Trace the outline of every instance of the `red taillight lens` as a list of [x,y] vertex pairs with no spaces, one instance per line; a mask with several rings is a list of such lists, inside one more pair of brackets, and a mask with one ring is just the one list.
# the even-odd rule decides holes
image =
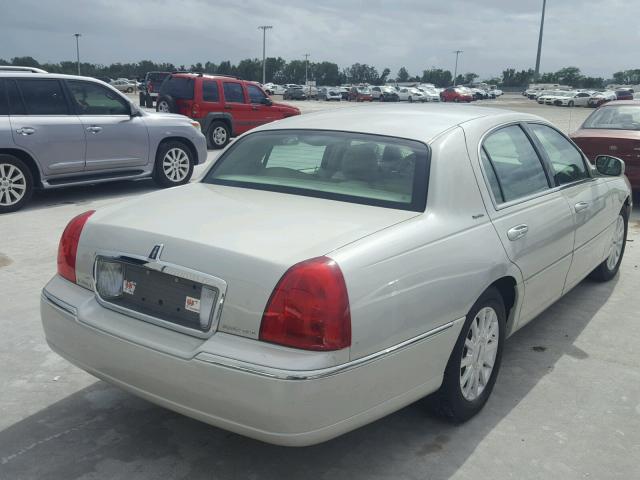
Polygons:
[[151,93],[153,92],[153,84],[150,82],[148,82],[147,87],[148,92]]
[[260,340],[276,343],[290,347],[311,350],[338,350],[351,345],[351,321],[348,295],[343,275],[336,262],[326,257],[319,257],[296,264],[285,273],[276,286],[268,302],[262,318],[260,333]]
[[57,263],[58,274],[71,282],[76,283],[76,256],[79,239],[83,228],[88,219],[95,211],[91,210],[74,217],[68,224],[65,229],[60,240],[58,252]]

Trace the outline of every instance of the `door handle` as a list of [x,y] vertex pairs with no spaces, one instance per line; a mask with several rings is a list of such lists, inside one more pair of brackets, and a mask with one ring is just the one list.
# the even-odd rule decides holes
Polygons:
[[87,126],[86,130],[89,131],[94,134],[99,133],[103,128],[99,126],[94,126],[96,125],[88,127]]
[[228,110],[231,110],[232,108],[232,106],[230,105],[225,105],[224,108]]
[[26,136],[31,135],[35,133],[35,129],[32,127],[21,127],[23,128],[19,128],[15,131],[19,134],[23,136]]
[[255,110],[253,111],[258,110],[259,110],[259,107],[255,106],[252,106],[252,110]]
[[589,203],[585,202],[577,202],[574,207],[576,212],[580,212],[588,208],[589,208]]
[[515,226],[508,230],[507,235],[508,239],[512,241],[514,241],[523,237],[527,234],[528,230],[528,226],[526,224],[523,224]]

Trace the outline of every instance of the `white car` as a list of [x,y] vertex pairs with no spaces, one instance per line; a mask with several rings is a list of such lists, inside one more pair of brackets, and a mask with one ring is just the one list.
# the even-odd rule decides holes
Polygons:
[[129,93],[133,93],[137,88],[137,84],[133,83],[126,79],[120,79],[112,81],[110,85],[122,92]]
[[433,393],[440,409],[456,422],[467,420],[482,409],[497,379],[505,340],[591,273],[602,281],[614,278],[623,258],[631,196],[622,161],[606,155],[596,158],[597,172],[560,130],[537,116],[473,106],[376,104],[363,108],[338,109],[289,118],[261,126],[238,138],[205,173],[202,181],[135,198],[82,214],[71,221],[61,237],[57,273],[41,292],[41,315],[47,342],[55,352],[94,375],[157,404],[227,430],[275,444],[298,446],[320,443],[375,420]]
[[565,106],[572,107],[576,106],[581,107],[587,107],[589,98],[593,95],[594,92],[578,91],[573,91],[569,92],[564,92],[557,94],[552,103],[557,106]]
[[321,87],[317,89],[317,100],[334,101],[342,101],[342,95],[339,87]]
[[429,102],[440,102],[440,98],[439,91],[434,87],[420,86],[416,88],[423,93],[424,101]]
[[283,95],[286,90],[283,86],[276,84],[272,83],[268,83],[263,86],[263,87],[266,93],[270,95]]
[[428,101],[424,93],[416,88],[412,87],[401,87],[398,91],[398,97],[399,101],[417,102],[421,102]]
[[495,88],[497,89],[490,89],[488,93],[489,93],[490,98],[496,98],[503,95],[503,91],[499,89]]
[[558,93],[562,93],[561,92],[553,90],[546,90],[542,91],[539,91],[536,95],[536,99],[537,103],[541,104],[545,104],[548,98],[550,98],[555,97]]

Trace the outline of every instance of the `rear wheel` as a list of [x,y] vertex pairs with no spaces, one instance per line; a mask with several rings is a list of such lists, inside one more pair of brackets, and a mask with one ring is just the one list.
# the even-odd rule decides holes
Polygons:
[[188,183],[192,175],[194,163],[193,155],[190,149],[183,143],[179,141],[169,141],[161,144],[157,151],[155,168],[153,177],[157,184],[163,187],[170,187],[182,185]]
[[621,264],[625,249],[628,225],[628,221],[626,209],[622,209],[617,218],[608,251],[608,257],[589,275],[594,279],[602,282],[611,280],[617,273]]
[[483,407],[492,392],[499,370],[505,336],[506,315],[503,298],[497,289],[491,287],[484,292],[470,310],[447,365],[442,386],[435,396],[435,401],[441,413],[456,422],[464,422],[479,412]]
[[149,108],[153,108],[153,98],[151,95],[147,95],[146,98],[146,107]]
[[574,105],[574,101],[569,101],[568,104],[569,107],[574,107],[575,103]]
[[16,211],[23,207],[29,200],[33,192],[33,178],[30,170],[26,164],[18,158],[11,155],[0,155],[0,214]]
[[225,147],[229,142],[231,135],[230,129],[226,123],[221,121],[213,121],[210,126],[207,133],[207,138],[210,148],[217,149],[221,149]]
[[175,102],[171,97],[167,96],[163,96],[158,98],[156,106],[156,111],[164,113],[176,113]]

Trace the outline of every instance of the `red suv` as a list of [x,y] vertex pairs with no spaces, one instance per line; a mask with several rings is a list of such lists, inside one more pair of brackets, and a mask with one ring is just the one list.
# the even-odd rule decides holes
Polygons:
[[160,89],[156,110],[160,112],[178,113],[192,118],[200,123],[202,131],[205,135],[210,148],[218,149],[226,146],[232,136],[236,136],[265,123],[300,114],[300,110],[295,107],[283,104],[274,103],[258,84],[235,77],[219,75],[208,75],[192,73],[173,73],[164,80]]
[[449,87],[444,90],[440,93],[440,97],[441,101],[446,102],[470,102],[474,100],[473,95],[471,91],[463,88],[457,87]]

